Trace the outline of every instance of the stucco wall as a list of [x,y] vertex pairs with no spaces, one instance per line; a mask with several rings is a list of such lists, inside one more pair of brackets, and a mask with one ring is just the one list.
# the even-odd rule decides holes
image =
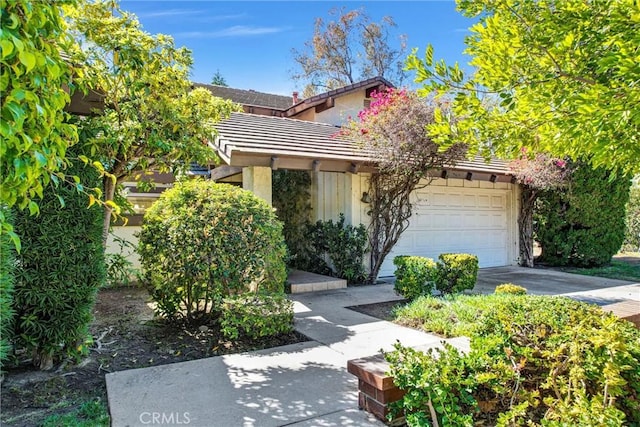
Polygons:
[[334,106],[319,113],[315,113],[315,107],[308,109],[292,118],[306,121],[311,121],[330,124],[338,126],[342,125],[348,121],[349,117],[356,118],[359,112],[364,109],[364,104],[366,93],[364,89],[357,91],[334,98]]
[[[142,228],[139,226],[114,226],[109,236],[107,243],[106,253],[120,253],[120,245],[115,241],[115,237],[125,240],[131,243],[136,247],[138,243],[138,239],[134,234],[139,232]],[[128,248],[124,248],[122,254],[132,262],[134,268],[140,268],[140,261],[137,253]]]
[[316,122],[326,123],[339,126],[345,123],[349,120],[349,117],[356,118],[359,112],[364,109],[365,89],[353,92],[335,98],[334,107],[328,109],[316,114],[315,119]]

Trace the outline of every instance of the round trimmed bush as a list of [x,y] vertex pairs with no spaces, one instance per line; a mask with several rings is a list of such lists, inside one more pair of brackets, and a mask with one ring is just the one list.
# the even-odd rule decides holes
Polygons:
[[177,183],[171,190],[165,191],[146,213],[140,234],[139,248],[145,281],[157,306],[157,313],[169,318],[183,316],[191,318],[204,313],[219,313],[223,298],[248,292],[272,294],[283,294],[286,277],[285,257],[286,251],[281,224],[268,204],[251,193],[234,186],[199,180],[192,180]]
[[495,294],[502,294],[519,295],[523,295],[527,294],[527,289],[521,286],[510,283],[505,283],[498,285],[495,289]]
[[412,300],[424,295],[431,295],[433,288],[436,269],[436,264],[432,259],[418,256],[407,256],[402,255],[394,257],[393,264],[397,267],[394,273],[396,278],[394,286],[394,290],[400,295],[407,299]]

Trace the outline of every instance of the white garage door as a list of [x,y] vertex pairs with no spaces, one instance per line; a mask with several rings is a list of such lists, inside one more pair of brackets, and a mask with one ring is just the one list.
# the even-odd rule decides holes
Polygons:
[[418,255],[436,259],[440,253],[470,253],[478,256],[480,267],[503,266],[509,264],[508,259],[509,246],[507,194],[508,190],[473,188],[428,186],[415,192],[413,196],[414,209],[409,228],[404,232],[394,249],[387,257],[380,272],[381,277],[393,275],[395,268],[392,261],[395,255]]

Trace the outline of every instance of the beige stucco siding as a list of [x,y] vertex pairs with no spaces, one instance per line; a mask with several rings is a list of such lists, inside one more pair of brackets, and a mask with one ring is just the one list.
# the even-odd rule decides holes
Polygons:
[[[141,226],[114,226],[108,238],[106,250],[106,254],[115,253],[115,254],[120,253],[120,249],[119,244],[115,241],[115,237],[125,240],[131,243],[136,247],[138,243],[138,239],[135,235],[141,230]],[[132,262],[134,268],[140,268],[140,261],[137,252],[134,252],[127,248],[125,248],[122,254],[129,260]]]

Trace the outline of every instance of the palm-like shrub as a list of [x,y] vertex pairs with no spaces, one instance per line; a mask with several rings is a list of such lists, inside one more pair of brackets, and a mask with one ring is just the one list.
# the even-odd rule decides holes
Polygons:
[[[102,241],[103,210],[98,204],[87,208],[87,195],[77,192],[78,188],[61,184],[56,193],[64,199],[64,207],[54,192],[46,192],[39,204],[40,216],[31,216],[28,211],[17,211],[15,217],[15,228],[21,240],[22,248],[17,257],[14,297],[13,303],[15,312],[13,334],[16,345],[32,350],[35,364],[45,370],[65,356],[76,356],[86,352],[85,341],[88,337],[88,327],[93,318],[92,311],[98,288],[103,285],[105,278],[104,251]],[[70,175],[77,175],[85,186],[99,185],[99,174],[90,166],[76,165],[66,171]]]

